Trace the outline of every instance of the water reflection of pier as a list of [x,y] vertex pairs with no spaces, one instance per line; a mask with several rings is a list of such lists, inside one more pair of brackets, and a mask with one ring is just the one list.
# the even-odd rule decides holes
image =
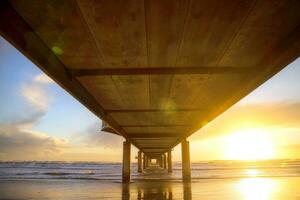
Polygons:
[[145,170],[144,173],[140,173],[134,178],[134,182],[128,183],[124,183],[122,186],[122,200],[135,199],[142,200],[149,199],[170,200],[177,199],[192,200],[192,191],[190,182],[182,182],[181,180],[179,183],[177,178],[171,175],[173,174],[168,172],[168,170],[159,166],[159,165],[154,162],[147,167],[149,168]]
[[192,194],[191,183],[173,184],[169,182],[161,182],[153,181],[149,182],[147,181],[144,185],[141,181],[137,184],[125,184],[124,182],[122,189],[122,200],[127,200],[131,199],[144,200],[151,199],[168,200],[178,199],[191,200],[192,198]]

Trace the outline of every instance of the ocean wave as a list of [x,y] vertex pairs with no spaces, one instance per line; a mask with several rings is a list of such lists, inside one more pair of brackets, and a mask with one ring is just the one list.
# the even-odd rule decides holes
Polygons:
[[[121,180],[122,167],[121,163],[86,163],[78,162],[74,163],[58,162],[0,162],[0,180],[9,179],[53,179],[100,180],[110,180],[117,181]],[[280,161],[250,163],[231,162],[227,161],[223,163],[221,162],[207,162],[191,163],[192,180],[211,179],[245,178],[252,177],[251,170],[255,170],[260,173],[254,173],[255,177],[300,177],[300,164],[299,160],[295,161],[284,161],[280,160]],[[163,177],[163,180],[181,180],[181,163],[175,162],[173,165],[173,173],[168,177]],[[154,180],[158,179],[162,180],[162,177],[141,177],[137,172],[137,166],[134,162],[132,165],[132,176],[133,180]],[[247,171],[251,171],[247,175]]]
[[[89,180],[110,181],[119,181],[121,180],[121,176],[115,177],[85,177],[69,176],[49,177],[33,177],[14,176],[10,176],[8,177],[4,177],[0,178],[0,180]],[[254,178],[274,178],[291,177],[289,178],[296,177],[300,177],[299,175],[283,175],[285,176],[279,175],[264,175],[262,176],[222,176],[192,177],[192,181],[208,180],[229,179],[233,179]],[[168,178],[160,177],[155,178],[143,177],[132,177],[132,181],[154,181],[158,180],[163,181],[182,181],[182,177],[166,177]]]

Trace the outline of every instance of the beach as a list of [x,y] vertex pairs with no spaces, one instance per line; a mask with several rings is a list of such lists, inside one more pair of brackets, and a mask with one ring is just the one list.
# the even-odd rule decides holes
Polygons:
[[213,161],[192,163],[192,181],[187,183],[183,183],[181,177],[181,162],[173,162],[173,173],[168,173],[164,170],[155,168],[144,171],[144,173],[137,173],[136,163],[132,163],[132,181],[127,184],[121,183],[121,163],[73,162],[0,162],[0,200],[9,199],[59,199],[63,200],[76,199],[245,199],[249,200],[284,199],[300,199],[300,173],[299,168],[300,164],[300,160],[273,160],[271,161],[242,162],[240,161]]
[[1,199],[59,199],[63,200],[78,199],[149,199],[183,199],[187,200],[192,199],[250,199],[256,200],[277,199],[287,199],[291,200],[300,198],[300,178],[296,177],[290,177],[288,178],[257,178],[201,180],[195,181],[188,183],[164,181],[138,181],[127,184],[113,182],[94,180],[8,180],[0,182],[0,189]]

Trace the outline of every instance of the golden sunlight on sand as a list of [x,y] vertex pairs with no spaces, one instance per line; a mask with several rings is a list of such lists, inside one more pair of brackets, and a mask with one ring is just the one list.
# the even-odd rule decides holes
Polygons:
[[273,199],[275,191],[278,189],[277,182],[272,180],[273,179],[261,178],[250,178],[248,179],[243,179],[238,182],[236,186],[236,188],[241,195],[243,200],[262,200]]

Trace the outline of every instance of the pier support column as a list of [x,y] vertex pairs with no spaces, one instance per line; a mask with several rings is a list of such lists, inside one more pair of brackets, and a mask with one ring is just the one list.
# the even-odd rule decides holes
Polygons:
[[141,173],[142,173],[142,152],[140,151],[138,151],[138,172]]
[[167,154],[168,156],[167,155],[168,159],[168,172],[172,172],[172,157],[171,150],[169,150]]
[[157,160],[158,160],[159,167],[163,168],[162,167],[162,163],[163,165],[162,159],[162,155],[160,155]]
[[161,154],[159,157],[159,167],[161,167],[162,169],[163,165],[163,159]]
[[183,140],[181,143],[182,159],[182,177],[184,182],[192,180],[191,179],[190,162],[190,157],[189,146],[189,142],[187,140]]
[[131,143],[129,141],[125,141],[124,143],[123,141],[123,159],[122,176],[122,181],[125,182],[130,182],[130,165],[131,149]]
[[150,162],[150,158],[151,157],[147,156],[147,162],[146,160],[147,165],[146,163],[147,168],[149,168]]
[[146,156],[146,170],[149,166],[149,158],[150,157]]
[[163,155],[163,168],[166,169],[167,169],[167,160],[165,152]]
[[147,160],[147,156],[144,152],[143,155],[143,169],[146,169],[147,167],[147,162],[146,164]]

